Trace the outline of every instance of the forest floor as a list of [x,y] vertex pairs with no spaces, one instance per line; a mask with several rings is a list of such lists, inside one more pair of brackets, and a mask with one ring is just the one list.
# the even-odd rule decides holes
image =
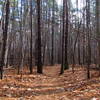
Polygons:
[[86,74],[86,70],[82,68],[75,68],[75,74],[74,72],[73,74],[71,69],[64,71],[66,72],[62,75],[59,75],[60,70],[60,66],[58,65],[56,66],[50,66],[44,67],[43,75],[37,74],[36,72],[36,68],[33,69],[34,73],[31,75],[29,75],[26,69],[24,70],[22,75],[17,75],[15,70],[7,70],[3,80],[0,80],[0,100],[100,100],[100,77],[98,77],[98,72],[96,71],[91,71],[91,77],[93,77],[89,80],[87,80]]

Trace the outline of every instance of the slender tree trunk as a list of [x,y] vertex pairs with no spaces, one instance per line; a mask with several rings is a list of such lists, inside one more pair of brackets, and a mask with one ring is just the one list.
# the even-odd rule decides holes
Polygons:
[[65,58],[64,67],[65,65],[64,69],[69,69],[68,64],[68,57],[67,53],[68,49],[68,1],[66,0],[66,23],[65,36]]
[[[98,45],[99,57],[98,61],[99,67],[100,68],[100,0],[96,0],[96,27],[97,25],[96,29],[98,41]],[[100,74],[100,70],[99,71],[99,76]]]
[[7,0],[6,3],[6,10],[5,23],[3,31],[3,45],[2,50],[1,61],[1,65],[0,67],[1,77],[0,77],[2,80],[3,76],[3,70],[4,62],[5,58],[4,60],[5,56],[6,47],[7,37],[8,28],[9,20],[9,7],[10,3],[9,0]]
[[30,74],[34,73],[33,72],[32,67],[32,30],[33,32],[32,28],[33,24],[32,26],[32,0],[30,0],[30,27],[31,33],[30,46]]
[[63,26],[62,39],[62,60],[60,73],[61,74],[65,73],[64,72],[64,38],[65,26],[65,0],[63,0]]
[[90,26],[89,28],[90,22],[90,0],[86,0],[86,18],[87,32],[87,43],[88,41],[87,50],[87,78],[90,79],[90,71],[91,57],[91,53],[90,40]]
[[83,37],[83,41],[82,39],[83,43],[83,48],[82,46],[83,52],[82,53],[83,57],[83,61],[82,62],[84,67],[85,63],[85,30],[84,32],[85,28],[85,22],[84,24],[85,17],[84,10],[83,12],[83,30],[82,28],[83,35],[82,33]]
[[38,55],[37,68],[37,73],[43,74],[41,73],[43,73],[42,69],[42,65],[41,54],[41,17],[40,10],[41,6],[40,8],[40,1],[42,0],[37,0],[37,14],[38,12],[37,16],[38,20],[37,18],[38,31],[37,30],[38,38],[38,42],[37,40],[38,45],[38,49],[37,52],[38,50]]
[[53,4],[52,13],[52,45],[51,58],[51,64],[53,67],[54,63],[54,22],[55,24],[54,19],[54,7],[55,5],[54,4],[55,0],[53,0]]

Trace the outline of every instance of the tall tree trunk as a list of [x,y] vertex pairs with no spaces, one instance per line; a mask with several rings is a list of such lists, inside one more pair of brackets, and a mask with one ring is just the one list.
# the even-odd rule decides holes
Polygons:
[[9,0],[7,0],[6,3],[6,7],[5,11],[6,9],[5,21],[5,25],[3,29],[3,45],[2,50],[1,61],[1,65],[0,67],[1,77],[0,77],[2,80],[3,76],[3,70],[4,62],[5,58],[4,60],[5,56],[6,47],[7,37],[8,28],[9,20],[9,7],[10,3]]
[[68,1],[66,0],[66,23],[65,36],[65,58],[64,67],[65,65],[64,69],[69,69],[68,64],[68,57],[67,53],[68,49]]
[[55,24],[54,19],[54,10],[55,12],[54,7],[55,5],[54,4],[55,0],[53,0],[52,15],[52,45],[51,58],[51,64],[53,67],[54,63],[54,22]]
[[87,33],[87,44],[88,42],[87,49],[87,78],[90,79],[90,71],[91,57],[91,53],[90,40],[90,26],[89,28],[90,22],[90,0],[86,0],[86,19]]
[[42,0],[37,0],[37,14],[38,12],[37,17],[38,18],[37,21],[38,30],[37,33],[38,31],[37,35],[38,33],[38,38],[37,42],[38,46],[38,51],[37,49],[38,53],[38,57],[37,61],[38,59],[37,64],[37,73],[43,74],[41,73],[43,73],[42,69],[42,65],[41,54],[41,20],[40,7],[40,1]]
[[30,25],[31,35],[30,39],[31,37],[30,42],[30,74],[34,73],[33,72],[32,67],[32,30],[33,32],[32,27],[32,0],[30,0]]
[[[96,29],[98,41],[98,45],[99,57],[98,61],[99,67],[100,69],[100,0],[96,0]],[[100,76],[100,72],[99,70],[99,74]]]
[[65,0],[63,0],[63,26],[62,39],[62,60],[60,73],[61,74],[65,73],[64,72],[64,38],[65,26]]

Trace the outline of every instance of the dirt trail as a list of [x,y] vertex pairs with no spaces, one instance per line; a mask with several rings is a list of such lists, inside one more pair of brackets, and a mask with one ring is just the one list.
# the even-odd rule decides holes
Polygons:
[[44,68],[44,75],[36,74],[36,70],[34,68],[34,73],[31,75],[30,76],[26,70],[25,70],[21,79],[20,75],[16,75],[14,71],[8,73],[8,74],[5,79],[1,80],[0,81],[0,100],[91,100],[91,98],[99,98],[100,96],[100,78],[92,78],[91,80],[87,80],[86,77],[86,72],[82,69],[77,69],[74,74],[73,74],[71,70],[66,70],[64,74],[59,76],[60,66],[55,66],[51,67],[49,66]]

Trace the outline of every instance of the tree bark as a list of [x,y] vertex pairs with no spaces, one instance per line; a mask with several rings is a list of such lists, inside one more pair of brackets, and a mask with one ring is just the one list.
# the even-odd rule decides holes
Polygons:
[[30,39],[31,37],[30,42],[30,74],[34,73],[33,72],[32,67],[32,31],[33,33],[32,26],[32,0],[30,0],[30,25],[31,35]]
[[41,73],[43,73],[42,68],[43,70],[42,66],[41,53],[41,20],[40,7],[40,1],[42,0],[37,0],[37,14],[38,12],[37,17],[38,18],[37,21],[38,32],[37,30],[38,38],[37,42],[38,46],[37,50],[38,48],[37,52],[38,50],[38,55],[37,68],[37,73],[43,74]]
[[68,1],[66,0],[66,23],[65,36],[65,58],[64,67],[65,71],[67,69],[69,69],[68,64],[68,57],[67,53],[68,49]]
[[9,7],[10,3],[9,0],[7,0],[6,3],[6,10],[5,23],[3,30],[3,43],[2,50],[1,61],[1,65],[0,67],[1,77],[0,77],[2,80],[3,76],[3,70],[4,62],[5,58],[4,60],[5,56],[6,47],[7,39],[7,34],[8,30],[9,18]]

